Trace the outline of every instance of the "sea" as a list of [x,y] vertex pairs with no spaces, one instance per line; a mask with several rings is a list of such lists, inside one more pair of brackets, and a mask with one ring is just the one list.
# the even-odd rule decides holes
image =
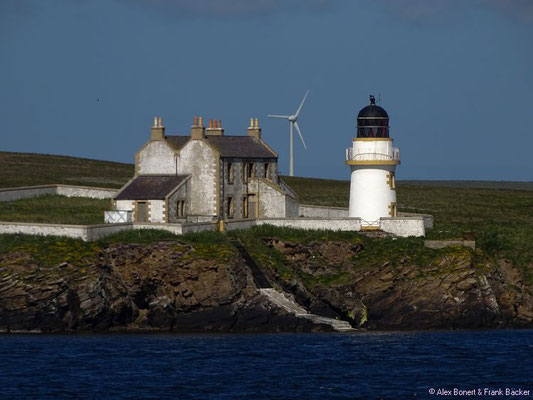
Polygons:
[[294,399],[420,399],[461,398],[520,399],[533,398],[533,330],[476,330],[470,331],[395,332],[369,332],[318,334],[133,334],[72,335],[14,334],[0,336],[0,399]]

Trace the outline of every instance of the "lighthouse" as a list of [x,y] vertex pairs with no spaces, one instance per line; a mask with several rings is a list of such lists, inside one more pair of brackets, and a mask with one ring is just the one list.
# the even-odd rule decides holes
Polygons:
[[360,217],[362,229],[379,229],[381,217],[397,217],[395,172],[396,166],[400,164],[399,149],[393,146],[393,140],[389,135],[389,117],[385,109],[375,104],[375,98],[371,95],[369,105],[360,110],[357,119],[357,132],[351,147],[346,150],[346,164],[350,167],[351,177],[349,208],[349,217]]

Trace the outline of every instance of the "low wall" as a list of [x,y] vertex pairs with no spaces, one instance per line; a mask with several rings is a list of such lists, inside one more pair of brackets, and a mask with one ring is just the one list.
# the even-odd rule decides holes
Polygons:
[[96,225],[79,225],[49,224],[26,223],[18,222],[0,222],[0,234],[21,234],[47,236],[60,236],[84,240],[85,241],[94,241],[121,231],[132,229],[132,224]]
[[475,250],[475,241],[471,240],[426,240],[424,243],[425,247],[436,249],[440,249],[445,247],[454,246],[468,247]]
[[299,208],[299,216],[309,218],[349,218],[349,209],[340,207],[319,206],[315,205],[305,205],[301,204]]
[[94,225],[75,225],[53,224],[28,223],[16,222],[0,222],[0,234],[22,234],[46,236],[61,236],[89,241],[95,241],[105,237],[125,230],[154,229],[168,231],[177,235],[191,231],[208,230],[210,224],[199,224],[192,227],[188,226],[182,230],[182,224],[159,224],[137,223],[110,224]]
[[178,235],[185,233],[182,224],[177,224],[155,223],[139,223],[137,222],[132,224],[132,229],[138,230],[145,229],[163,230]]
[[424,219],[421,217],[387,217],[380,219],[380,228],[382,231],[390,233],[396,236],[404,237],[415,236],[425,236],[425,228]]
[[14,201],[27,198],[31,198],[45,195],[50,194],[56,194],[57,188],[55,185],[44,185],[40,186],[24,187],[14,188],[10,188],[0,189],[0,202]]
[[116,195],[117,189],[91,187],[67,185],[45,185],[22,187],[0,189],[0,202],[4,202],[36,197],[51,194],[55,194],[70,197],[81,197],[101,199],[112,198]]
[[404,212],[398,212],[398,217],[422,217],[424,221],[424,226],[426,230],[429,229],[433,229],[433,222],[434,220],[433,215],[427,214],[414,213]]
[[224,225],[224,229],[227,231],[238,230],[249,229],[256,225],[257,225],[256,220],[233,220],[229,221],[226,221]]
[[72,225],[50,224],[24,223],[20,222],[0,222],[0,233],[5,234],[22,234],[48,236],[63,236],[73,238],[78,238],[84,240],[88,240],[87,233],[87,227],[82,225]]
[[182,227],[182,234],[199,232],[208,231],[216,231],[217,229],[217,224],[212,222],[205,222],[203,223],[199,223],[183,224]]
[[123,224],[113,224],[93,225],[83,226],[86,230],[86,237],[80,239],[87,241],[95,241],[111,235],[122,231],[134,229],[131,223],[125,223]]
[[341,218],[337,219],[309,218],[293,218],[279,219],[271,218],[269,219],[260,219],[256,220],[256,225],[271,225],[275,226],[311,230],[322,230],[345,231],[361,231],[361,222],[360,218]]
[[100,199],[110,199],[114,197],[117,193],[118,189],[103,188],[93,187],[77,186],[67,185],[56,185],[57,189],[56,194],[68,197],[82,197]]

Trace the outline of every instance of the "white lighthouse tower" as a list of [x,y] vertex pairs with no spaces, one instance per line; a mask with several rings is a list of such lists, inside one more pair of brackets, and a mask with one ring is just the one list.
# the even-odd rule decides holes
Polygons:
[[370,95],[370,104],[360,111],[357,118],[357,135],[353,140],[353,146],[346,150],[346,164],[350,166],[351,174],[351,180],[349,210],[349,217],[360,217],[363,229],[379,228],[381,217],[397,217],[395,183],[395,171],[396,165],[400,164],[399,149],[392,146],[393,139],[389,137],[389,116],[383,108],[375,104],[375,97]]

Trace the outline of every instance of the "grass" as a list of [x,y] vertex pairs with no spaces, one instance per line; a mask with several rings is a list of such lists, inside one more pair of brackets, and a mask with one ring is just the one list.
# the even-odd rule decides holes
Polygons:
[[71,157],[28,153],[0,152],[0,187],[7,187],[28,186],[48,184],[64,184],[116,188],[123,186],[134,174],[134,165],[128,164]]
[[95,199],[76,197],[68,197],[56,195],[45,195],[35,198],[18,200],[9,202],[0,202],[0,221],[19,222],[27,222],[82,225],[99,224],[104,224],[104,211],[110,209],[110,199]]
[[[402,262],[407,262],[420,268],[421,273],[429,267],[439,264],[444,257],[451,257],[484,260],[488,259],[482,254],[477,254],[469,248],[456,248],[432,249],[424,247],[424,238],[372,238],[355,232],[312,231],[263,225],[248,230],[234,231],[229,232],[228,236],[238,238],[256,263],[263,268],[270,268],[277,271],[280,276],[286,281],[301,280],[309,287],[339,285],[351,283],[363,271],[374,269],[389,263],[393,268],[399,267]],[[361,249],[352,256],[348,262],[333,266],[330,261],[321,259],[316,253],[308,262],[316,263],[316,266],[327,265],[329,270],[327,274],[312,274],[304,272],[298,262],[292,262],[276,249],[268,247],[263,238],[278,238],[284,242],[292,242],[306,244],[313,242],[345,242],[362,245]]]

